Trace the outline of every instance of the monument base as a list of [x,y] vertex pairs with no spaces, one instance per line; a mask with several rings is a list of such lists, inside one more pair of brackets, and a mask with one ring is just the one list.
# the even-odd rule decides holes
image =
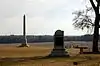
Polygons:
[[29,47],[28,43],[27,45],[27,40],[25,36],[22,43],[22,44],[17,47]]
[[27,44],[22,43],[22,44],[17,47],[29,47],[29,45]]
[[52,53],[48,56],[55,57],[66,57],[64,56],[69,57],[69,55],[67,51],[64,50],[66,49],[54,49],[50,52]]

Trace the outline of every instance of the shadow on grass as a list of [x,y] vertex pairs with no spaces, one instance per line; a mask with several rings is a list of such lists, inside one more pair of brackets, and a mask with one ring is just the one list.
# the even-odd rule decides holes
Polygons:
[[37,61],[41,60],[40,61],[41,63],[42,59],[44,61],[45,60],[46,62],[49,58],[49,60],[54,62],[57,61],[61,61],[62,63],[62,61],[74,63],[81,64],[87,61],[94,60],[98,58],[93,58],[89,56],[82,56],[78,55],[78,56],[67,57],[67,56],[58,57],[46,56],[40,56],[30,57],[26,57],[12,58],[1,58],[0,61],[0,66],[12,66],[18,64],[20,64],[22,62],[27,62],[34,61],[32,62]]
[[[48,59],[52,59],[61,58],[65,58],[65,57],[57,57],[45,56],[37,56],[33,57],[25,57],[13,58],[6,58],[8,57],[4,58],[0,58],[0,66],[8,66],[15,65],[19,63],[24,62],[35,61]],[[69,57],[66,57],[66,59],[67,58]]]
[[100,54],[100,52],[83,52],[83,54]]
[[55,57],[51,56],[47,55],[49,56],[41,56],[29,57],[21,57],[17,58],[19,57],[15,58],[8,58],[10,57],[6,58],[8,57],[2,58],[0,58],[0,62],[10,62],[8,61],[13,62],[11,61],[15,62],[13,61],[18,62],[16,61],[20,62],[32,60],[36,61],[35,60],[50,59],[62,58],[66,58],[66,59],[71,57],[65,56],[58,57],[54,56]]

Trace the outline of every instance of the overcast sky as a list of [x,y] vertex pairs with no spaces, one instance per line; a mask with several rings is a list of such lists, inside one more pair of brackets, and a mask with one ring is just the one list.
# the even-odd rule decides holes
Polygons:
[[81,0],[0,0],[0,35],[9,35],[14,34],[14,35],[18,34],[17,35],[21,34],[22,36],[23,32],[22,34],[23,19],[22,19],[24,14],[26,14],[27,28],[27,34],[30,35],[53,35],[56,30],[59,29],[63,30],[65,35],[82,35],[87,33],[86,31],[78,30],[75,29],[72,24],[73,23],[72,18],[73,20],[74,15],[72,15],[72,12],[76,10],[83,9],[85,6],[86,2]]

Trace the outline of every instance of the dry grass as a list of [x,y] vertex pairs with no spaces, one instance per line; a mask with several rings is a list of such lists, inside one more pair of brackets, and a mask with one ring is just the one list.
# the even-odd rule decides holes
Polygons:
[[100,66],[100,55],[98,54],[88,54],[80,55],[78,54],[79,50],[78,49],[74,49],[72,48],[67,50],[71,56],[72,57],[67,58],[69,57],[65,57],[59,58],[61,57],[57,58],[59,57],[53,58],[45,57],[46,55],[47,57],[48,53],[49,55],[53,47],[53,45],[47,44],[29,44],[31,45],[28,49],[27,47],[21,48],[17,48],[16,45],[10,44],[9,45],[5,44],[6,45],[0,44],[0,66],[73,66],[73,62],[77,62],[79,64],[76,66]]
[[1,59],[3,57],[27,57],[40,56],[44,56],[48,54],[52,49],[52,44],[51,46],[45,45],[35,45],[37,44],[31,45],[30,43],[30,47],[25,47],[19,48],[15,46],[17,45],[10,45],[4,44],[6,45],[0,45],[0,55]]

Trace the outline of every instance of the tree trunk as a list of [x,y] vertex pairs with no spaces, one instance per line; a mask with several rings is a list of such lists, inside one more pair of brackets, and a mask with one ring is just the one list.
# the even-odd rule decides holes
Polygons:
[[92,51],[95,52],[100,52],[98,50],[98,46],[99,34],[99,15],[96,15],[95,20],[95,24],[93,37],[93,45],[92,49],[93,47]]

